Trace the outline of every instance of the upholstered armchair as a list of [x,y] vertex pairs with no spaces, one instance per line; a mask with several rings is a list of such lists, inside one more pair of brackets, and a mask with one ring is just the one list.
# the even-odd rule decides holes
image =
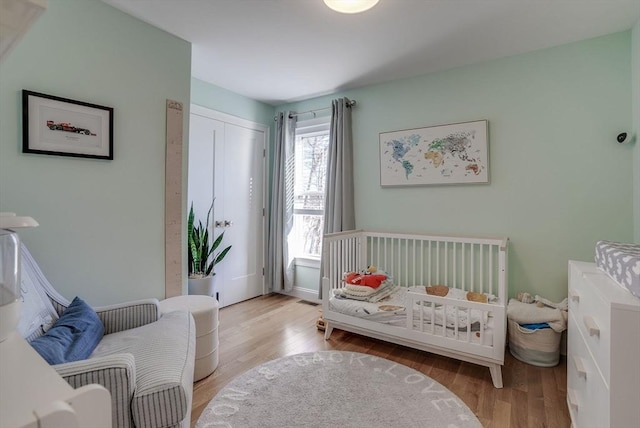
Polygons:
[[[93,308],[104,328],[104,334],[88,359],[52,365],[54,369],[74,388],[93,383],[102,384],[111,394],[113,427],[189,427],[191,411],[195,354],[195,327],[191,314],[182,310],[160,315],[157,299],[147,299],[129,303]],[[53,289],[24,245],[22,249],[22,293],[24,301],[18,331],[29,342],[43,336],[71,303]]]

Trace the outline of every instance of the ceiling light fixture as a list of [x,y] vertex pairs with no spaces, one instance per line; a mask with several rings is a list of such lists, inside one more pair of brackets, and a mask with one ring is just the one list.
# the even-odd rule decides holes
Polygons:
[[336,11],[341,13],[352,14],[359,13],[370,9],[376,5],[379,0],[324,0],[324,3],[330,8]]

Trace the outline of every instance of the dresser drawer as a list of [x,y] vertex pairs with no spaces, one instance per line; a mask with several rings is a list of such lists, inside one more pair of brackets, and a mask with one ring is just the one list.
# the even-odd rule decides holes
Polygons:
[[610,408],[609,391],[587,346],[576,320],[571,316],[569,317],[568,332],[567,387],[567,399],[572,422],[575,428],[601,428],[609,426]]
[[567,363],[567,400],[574,426],[578,428],[603,427],[611,428],[640,426],[640,300],[614,282],[593,263],[569,260],[569,306]]
[[605,274],[595,268],[592,270],[580,272],[577,268],[572,267],[570,272],[569,293],[569,316],[575,320],[574,328],[579,330],[608,387],[610,380],[611,323],[611,308],[609,302],[602,298],[601,289],[603,280],[609,281]]

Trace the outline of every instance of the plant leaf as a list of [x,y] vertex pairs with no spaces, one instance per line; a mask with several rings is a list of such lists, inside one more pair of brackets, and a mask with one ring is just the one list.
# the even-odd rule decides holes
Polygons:
[[224,230],[216,239],[213,244],[212,247],[213,250],[217,249],[217,248],[220,244],[222,240],[224,235]]
[[223,250],[214,258],[214,262],[213,263],[214,265],[220,263],[228,253],[232,246],[229,246]]

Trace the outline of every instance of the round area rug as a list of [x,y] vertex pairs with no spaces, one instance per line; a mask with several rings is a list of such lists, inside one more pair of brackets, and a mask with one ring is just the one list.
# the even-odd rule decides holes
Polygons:
[[313,353],[303,353],[274,360],[254,368],[233,380],[212,399],[198,420],[196,428],[224,426],[238,428],[267,427],[437,427],[452,428],[481,427],[480,423],[471,410],[452,392],[427,376],[408,367],[383,358],[360,353],[336,351],[322,351]]

